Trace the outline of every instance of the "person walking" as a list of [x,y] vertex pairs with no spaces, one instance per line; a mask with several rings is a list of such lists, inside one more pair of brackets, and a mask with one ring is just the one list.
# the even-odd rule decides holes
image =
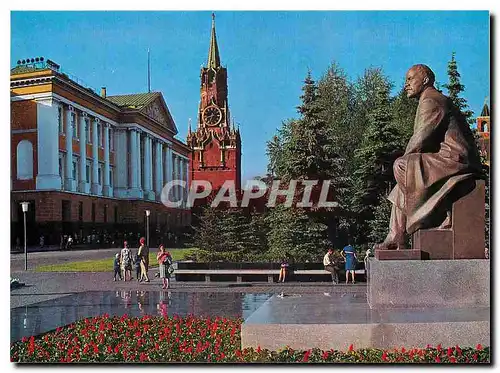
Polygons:
[[345,261],[346,280],[346,284],[348,283],[349,275],[349,271],[351,274],[352,278],[352,282],[354,285],[355,281],[355,272],[356,262],[357,258],[353,247],[349,244],[348,245],[344,247],[342,252],[341,253],[341,254]]
[[332,281],[334,284],[338,284],[339,280],[338,279],[337,267],[336,267],[334,262],[332,259],[333,249],[332,251],[331,247],[325,255],[323,260],[324,268],[325,270],[330,272],[331,273]]
[[170,266],[173,264],[172,258],[169,252],[165,248],[163,244],[160,244],[158,253],[157,254],[157,259],[159,266],[159,276],[162,280],[163,285],[161,289],[168,289],[169,287],[170,272],[169,271]]
[[145,238],[141,237],[139,241],[140,242],[140,246],[138,252],[139,257],[140,255],[141,261],[141,274],[140,281],[150,282],[148,275],[149,259],[149,249],[145,244]]

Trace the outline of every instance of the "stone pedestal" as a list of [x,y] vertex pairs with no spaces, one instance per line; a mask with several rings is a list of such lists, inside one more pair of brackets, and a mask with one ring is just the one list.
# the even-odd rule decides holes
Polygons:
[[367,300],[371,309],[390,308],[438,307],[447,308],[476,307],[490,307],[490,261],[486,259],[470,260],[432,260],[428,261],[390,260],[378,260],[370,257],[368,264]]
[[420,249],[411,249],[407,250],[375,250],[375,258],[379,260],[417,260],[428,259],[428,255],[426,253],[422,253]]
[[452,207],[452,225],[451,229],[424,229],[416,231],[413,235],[412,240],[412,248],[427,253],[430,259],[480,259],[484,258],[485,238],[484,234],[485,226],[484,204],[485,202],[485,184],[483,180],[469,180],[462,183],[455,192],[454,200],[456,199]]

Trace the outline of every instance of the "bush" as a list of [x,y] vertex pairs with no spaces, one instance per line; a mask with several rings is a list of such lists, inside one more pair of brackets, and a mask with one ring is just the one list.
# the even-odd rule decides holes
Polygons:
[[446,348],[440,346],[406,350],[356,349],[351,345],[346,352],[334,350],[323,351],[319,349],[297,350],[287,347],[278,351],[271,351],[258,347],[241,349],[241,319],[215,318],[207,318],[188,316],[183,318],[176,315],[172,317],[144,316],[140,318],[124,316],[120,317],[110,317],[106,315],[85,319],[36,337],[25,338],[10,345],[11,362],[45,362],[50,363],[61,362],[217,362],[246,363],[250,362],[273,363],[320,363],[490,363],[490,348],[479,345],[474,348],[462,348],[458,346]]

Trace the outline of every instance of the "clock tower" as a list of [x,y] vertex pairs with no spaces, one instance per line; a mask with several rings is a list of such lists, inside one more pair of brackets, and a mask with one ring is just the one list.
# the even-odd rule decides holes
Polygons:
[[212,13],[212,26],[207,66],[202,66],[200,76],[201,80],[200,99],[198,110],[196,130],[192,131],[190,122],[187,137],[187,144],[191,148],[190,159],[190,180],[205,180],[211,183],[213,191],[217,191],[227,180],[233,180],[237,191],[241,189],[241,141],[239,131],[231,121],[228,103],[227,69],[221,66],[215,30],[215,15]]

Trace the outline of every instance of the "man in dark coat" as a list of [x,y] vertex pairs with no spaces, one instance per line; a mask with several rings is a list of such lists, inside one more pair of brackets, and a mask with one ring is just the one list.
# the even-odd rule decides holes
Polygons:
[[405,230],[409,235],[422,228],[434,227],[447,228],[451,227],[451,204],[446,198],[461,182],[468,179],[481,177],[481,165],[473,135],[468,124],[458,108],[449,99],[434,88],[435,75],[427,65],[413,65],[406,74],[405,89],[409,98],[419,98],[413,134],[406,148],[405,154],[396,160],[393,167],[397,184],[388,197],[392,204],[389,234],[383,243],[376,245],[375,249],[397,249],[404,248],[404,240]]

